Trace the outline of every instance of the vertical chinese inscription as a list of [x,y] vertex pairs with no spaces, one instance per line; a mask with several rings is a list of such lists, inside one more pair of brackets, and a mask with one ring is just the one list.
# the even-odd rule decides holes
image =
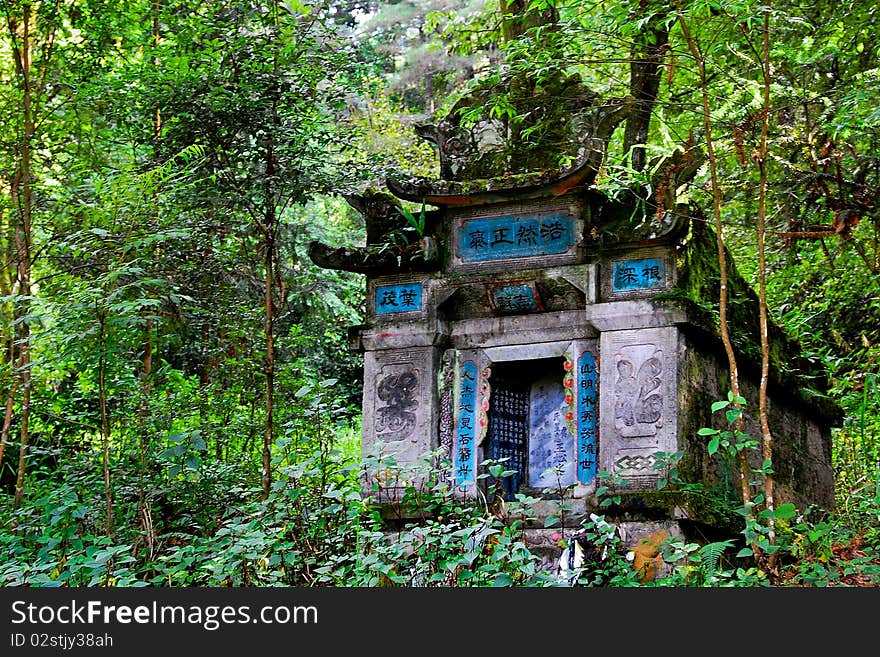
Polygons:
[[560,381],[559,372],[554,368],[533,382],[530,391],[530,411],[529,482],[530,486],[540,488],[567,486],[575,482],[576,468],[574,457],[574,435],[568,420],[569,410],[568,399],[571,395],[566,378]]
[[456,232],[456,255],[464,262],[479,262],[522,257],[560,254],[568,252],[575,243],[575,216],[568,210],[553,210],[501,216],[469,219],[462,222]]
[[[454,414],[454,383],[455,377],[454,356],[451,351],[447,351],[443,356],[441,367],[440,390],[440,400],[439,419],[440,423],[439,432],[439,445],[441,449],[440,461],[448,460],[447,463],[451,463],[453,458]],[[451,476],[449,467],[439,468],[438,479],[441,483],[449,483]]]
[[488,422],[488,435],[490,459],[506,459],[503,464],[505,470],[515,471],[511,475],[500,480],[506,499],[511,500],[525,478],[526,455],[529,433],[529,389],[517,389],[501,386],[494,386]]
[[612,262],[612,292],[621,292],[665,286],[663,259],[659,258],[641,259]]
[[593,481],[597,472],[597,371],[595,355],[588,351],[584,351],[577,360],[577,384],[578,388],[577,405],[578,420],[577,425],[577,478],[580,483],[586,485]]
[[420,282],[410,284],[382,285],[375,287],[375,314],[383,314],[418,311],[422,308],[423,291]]
[[403,439],[411,434],[416,424],[416,410],[419,404],[417,397],[419,389],[419,380],[418,373],[414,370],[406,370],[401,372],[390,374],[381,379],[377,388],[377,397],[383,405],[376,408],[375,432],[378,437],[387,441],[394,441]]
[[663,400],[661,385],[662,365],[663,360],[661,351],[651,344],[623,346],[615,357],[616,372],[614,385],[615,391],[614,424],[619,434],[624,437],[654,436],[661,422]]
[[475,481],[475,428],[477,389],[477,367],[475,361],[467,360],[461,363],[458,402],[458,418],[456,426],[456,439],[454,468],[456,486],[463,487],[473,485]]

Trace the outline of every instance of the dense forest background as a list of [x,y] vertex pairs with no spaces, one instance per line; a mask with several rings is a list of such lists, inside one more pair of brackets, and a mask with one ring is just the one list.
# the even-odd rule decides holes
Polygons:
[[[464,508],[441,487],[413,488],[408,502],[424,512],[424,521],[388,537],[359,485],[361,363],[347,348],[347,327],[363,321],[364,277],[316,268],[305,255],[311,239],[342,246],[364,244],[364,225],[342,195],[379,184],[391,170],[436,176],[436,156],[411,127],[443,113],[467,90],[517,72],[536,80],[558,68],[577,73],[604,98],[635,94],[641,113],[617,133],[596,187],[610,196],[651,181],[658,162],[695,143],[710,154],[692,182],[670,192],[712,218],[741,273],[765,299],[770,321],[780,324],[830,376],[830,396],[846,413],[833,445],[837,508],[746,514],[745,539],[759,558],[738,557],[734,543],[664,545],[670,575],[645,584],[605,518],[589,529],[610,550],[581,575],[581,584],[616,586],[877,585],[880,580],[880,176],[880,32],[878,10],[867,0],[759,3],[747,0],[593,2],[478,0],[205,0],[0,0],[0,543],[0,584],[9,586],[406,585],[544,585],[561,583],[522,542],[522,522],[500,518],[493,507]],[[540,26],[508,39],[512,18],[549,13],[559,19],[551,31]],[[483,110],[515,122],[519,109],[501,94]],[[523,518],[532,499],[516,501]]]

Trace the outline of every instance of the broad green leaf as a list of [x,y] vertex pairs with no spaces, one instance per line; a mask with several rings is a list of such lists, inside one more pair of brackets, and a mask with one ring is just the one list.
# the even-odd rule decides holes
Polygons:
[[714,455],[718,451],[720,442],[720,436],[715,436],[710,440],[708,444],[707,449],[709,455]]
[[506,587],[511,586],[515,583],[512,578],[509,574],[505,573],[499,573],[495,578],[492,585],[494,587]]
[[560,518],[554,515],[550,515],[546,517],[544,523],[544,527],[547,528],[552,527],[556,525],[560,522]]

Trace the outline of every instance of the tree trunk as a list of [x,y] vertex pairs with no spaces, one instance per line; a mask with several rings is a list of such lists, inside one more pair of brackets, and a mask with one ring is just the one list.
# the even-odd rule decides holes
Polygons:
[[[153,531],[152,518],[146,495],[146,477],[149,430],[150,399],[152,380],[153,341],[152,339],[154,324],[152,317],[146,317],[142,339],[142,350],[139,377],[139,396],[137,412],[138,456],[138,515],[151,558],[153,551]],[[152,20],[151,33],[154,52],[153,65],[157,70],[159,61],[155,51],[160,41],[160,31],[159,27],[160,9],[159,0],[153,0],[151,7]],[[158,148],[161,126],[161,115],[158,107],[153,114],[152,136],[153,140],[153,167],[158,166]],[[158,192],[154,189],[152,193],[153,211],[153,219],[158,227],[159,205]]]
[[[705,61],[691,34],[680,5],[677,2],[680,22],[685,40],[698,68],[702,100],[702,111],[708,162],[710,171],[714,221],[720,278],[719,309],[719,328],[724,348],[728,361],[730,385],[734,407],[741,410],[741,395],[736,357],[729,332],[728,319],[728,288],[729,284],[728,269],[721,211],[721,190],[718,176],[707,80]],[[752,518],[752,499],[750,485],[750,468],[745,449],[738,452],[741,497],[748,514],[747,518]],[[738,433],[743,434],[743,419],[741,414],[735,419],[734,428]],[[752,545],[757,557],[757,547]]]
[[505,42],[509,42],[522,36],[530,29],[542,25],[550,25],[558,21],[558,11],[553,7],[538,10],[529,8],[529,0],[500,0],[499,6],[502,17],[502,35]]
[[13,380],[7,398],[3,424],[2,431],[0,434],[0,472],[2,472],[2,465],[5,449],[8,442],[8,438],[12,420],[17,382]]
[[625,153],[631,153],[631,165],[633,170],[642,172],[646,163],[646,155],[644,146],[648,141],[650,121],[658,93],[662,76],[662,65],[668,46],[669,31],[665,26],[665,14],[654,18],[637,37],[632,49],[630,63],[630,93],[634,100],[633,110],[627,118],[625,127],[623,148]]
[[111,432],[107,407],[106,374],[106,311],[98,310],[99,332],[99,365],[98,372],[99,400],[102,440],[102,464],[105,493],[105,534],[111,537],[113,524],[113,501],[110,477],[110,466],[109,459]]
[[[262,500],[267,499],[270,493],[272,481],[271,464],[271,450],[274,443],[274,395],[275,373],[274,334],[275,310],[275,275],[278,256],[277,251],[278,219],[276,208],[276,193],[277,187],[275,157],[271,135],[269,135],[265,153],[264,217],[262,229],[265,241],[264,267],[265,299],[264,337],[266,344],[265,363],[265,419],[262,458]],[[272,106],[272,121],[277,123],[277,108],[274,100]],[[278,26],[278,0],[274,4],[274,23]],[[278,70],[277,50],[274,54],[274,73],[277,80]]]
[[[2,347],[11,373],[6,401],[3,427],[0,433],[0,472],[2,472],[2,464],[8,440],[13,416],[15,395],[17,390],[18,380],[13,370],[16,359],[15,340],[15,329],[11,321],[6,320],[14,316],[14,305],[4,301],[4,307],[0,312],[3,318],[2,333]],[[15,238],[11,235],[3,242],[2,262],[9,263],[0,270],[0,293],[7,299],[11,299],[17,287],[14,283],[16,276],[15,270],[11,268],[16,259],[13,246]]]
[[18,297],[15,308],[16,336],[19,352],[17,363],[18,380],[22,396],[19,428],[20,444],[13,508],[19,509],[23,497],[26,466],[30,440],[29,427],[31,384],[30,333],[29,324],[26,320],[30,310],[32,249],[33,172],[31,163],[32,145],[35,129],[33,110],[33,92],[31,82],[31,28],[32,16],[30,4],[24,4],[19,45],[15,48],[15,43],[18,39],[11,20],[9,24],[17,70],[22,86],[23,133],[19,151],[19,166],[12,183],[12,200],[18,219],[14,229],[17,267]]
[[[759,394],[759,417],[762,430],[764,466],[771,466],[771,471],[764,473],[765,507],[770,511],[769,522],[769,540],[771,545],[775,545],[775,521],[772,514],[775,508],[774,497],[774,479],[772,473],[772,449],[773,439],[769,424],[767,398],[770,353],[768,331],[768,316],[766,298],[766,255],[765,248],[767,205],[767,166],[771,84],[770,69],[769,20],[769,8],[764,7],[763,12],[762,47],[762,67],[763,99],[760,143],[757,158],[759,170],[759,197],[757,239],[759,262],[758,272],[759,278],[759,308],[760,334],[762,358]],[[775,561],[775,554],[769,554],[768,563],[772,571]]]
[[271,210],[267,209],[266,227],[265,282],[265,301],[264,336],[266,343],[265,366],[265,416],[264,435],[262,455],[262,499],[266,499],[269,495],[272,481],[271,468],[271,447],[274,442],[274,389],[275,367],[274,340],[274,252],[276,248],[274,230],[275,219],[274,214],[274,205],[270,205]]

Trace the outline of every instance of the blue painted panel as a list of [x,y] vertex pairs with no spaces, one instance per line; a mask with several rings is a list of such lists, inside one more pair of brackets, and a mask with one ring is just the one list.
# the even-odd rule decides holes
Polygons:
[[493,300],[496,308],[501,312],[507,314],[514,314],[534,312],[540,309],[534,288],[530,285],[515,285],[495,288],[492,291]]
[[458,421],[456,427],[456,440],[454,460],[455,478],[456,486],[465,487],[472,485],[475,481],[475,469],[476,455],[475,442],[476,420],[477,415],[476,410],[477,367],[474,362],[469,360],[462,363],[460,371],[460,376],[458,402]]
[[477,262],[566,253],[575,244],[575,217],[562,210],[550,211],[465,220],[457,230],[455,246],[457,256],[464,262]]
[[578,413],[577,430],[577,478],[580,483],[587,484],[591,483],[597,474],[597,370],[595,357],[589,352],[584,352],[579,358],[577,364],[577,409]]
[[659,258],[649,258],[614,262],[612,276],[612,291],[627,291],[645,289],[664,286],[664,280],[663,260]]
[[416,311],[422,309],[422,285],[418,283],[387,285],[377,286],[375,290],[375,314],[383,314]]

